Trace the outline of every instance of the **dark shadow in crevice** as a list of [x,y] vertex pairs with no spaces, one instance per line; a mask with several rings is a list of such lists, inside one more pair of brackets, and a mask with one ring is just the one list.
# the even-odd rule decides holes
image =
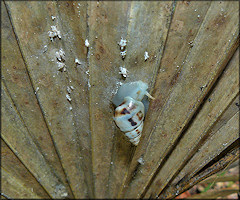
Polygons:
[[195,174],[197,175],[201,173],[206,170],[206,169],[210,167],[216,163],[221,159],[224,157],[230,152],[234,149],[235,149],[240,146],[240,139],[238,139],[235,141],[230,145],[223,151],[218,155],[214,158],[208,163],[200,170]]
[[[228,66],[232,58],[237,50],[237,47],[233,52],[222,71],[221,72],[218,77],[212,85],[211,87],[201,102],[201,103],[195,112],[192,117],[183,129],[181,134],[180,135],[176,140],[172,146],[168,153],[164,158],[161,164],[157,170],[156,171],[151,181],[151,184],[165,163],[166,161],[173,151],[185,134],[186,132],[192,124],[195,119],[196,119],[197,115],[200,111],[205,103],[209,103],[208,101],[210,96],[222,77]],[[194,155],[197,151],[201,145],[202,146],[207,140],[211,132],[209,130],[199,142],[197,146],[193,149],[191,155],[181,166],[163,189],[158,196],[165,192],[165,191],[176,177],[179,173]],[[178,184],[184,180],[184,178],[177,183]],[[230,105],[230,103],[227,108],[226,107],[225,112]],[[224,111],[220,117],[219,115],[219,119],[224,113]],[[212,126],[213,126],[217,123],[215,122]],[[150,183],[148,187],[149,189],[150,185]],[[199,88],[199,89],[203,90],[200,88]]]

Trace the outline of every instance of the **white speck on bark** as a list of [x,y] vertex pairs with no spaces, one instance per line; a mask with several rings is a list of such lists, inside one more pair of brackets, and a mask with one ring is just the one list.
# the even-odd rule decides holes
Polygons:
[[91,85],[89,79],[88,82],[88,86],[90,89]]
[[121,52],[120,53],[123,59],[124,58],[125,58],[127,50],[126,52],[126,50]]
[[63,62],[65,61],[65,51],[64,53],[63,49],[61,49],[55,53],[56,57],[58,61]]
[[120,47],[121,50],[124,50],[125,46],[126,48],[127,40],[124,40],[122,37],[119,43],[118,43]]
[[71,91],[71,89],[68,85],[67,87],[67,91],[70,95]]
[[35,93],[36,95],[39,90],[39,87],[37,87],[35,91]]
[[71,98],[69,94],[66,94],[66,97],[69,102],[71,102],[72,99]]
[[124,67],[119,67],[120,72],[118,73],[121,74],[125,79],[127,77],[127,73],[130,72]]
[[145,62],[149,57],[147,50],[146,52],[145,50],[144,56]]
[[144,161],[142,157],[141,156],[138,160],[138,164],[139,163],[142,165],[144,165]]
[[80,63],[79,59],[76,58],[75,61],[76,64],[81,65],[81,61]]
[[61,39],[61,34],[59,30],[58,31],[56,26],[51,26],[51,31],[47,32],[49,33],[49,37],[52,42],[54,38],[59,37],[57,38]]
[[43,48],[43,53],[44,53],[48,50],[48,46],[46,44]]
[[87,38],[85,41],[85,46],[88,47],[89,47],[90,43],[89,45],[89,42]]
[[58,67],[58,71],[66,71],[66,68],[64,63],[58,62],[57,61]]
[[63,192],[62,197],[67,197],[68,195],[68,193],[64,193]]

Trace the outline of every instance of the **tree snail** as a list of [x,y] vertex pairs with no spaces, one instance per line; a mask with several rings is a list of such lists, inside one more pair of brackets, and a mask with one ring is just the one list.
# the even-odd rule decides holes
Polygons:
[[116,94],[113,99],[113,103],[116,107],[114,116],[114,120],[116,124],[122,132],[124,132],[126,137],[135,145],[138,145],[140,138],[142,134],[143,125],[143,121],[148,108],[149,101],[148,101],[147,97],[154,99],[151,95],[147,92],[148,86],[147,84],[141,81],[135,81],[137,82],[132,82],[123,84],[118,90]]

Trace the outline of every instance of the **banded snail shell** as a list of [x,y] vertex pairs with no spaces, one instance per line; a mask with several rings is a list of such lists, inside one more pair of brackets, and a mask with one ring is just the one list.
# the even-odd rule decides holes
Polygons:
[[142,122],[144,117],[144,106],[142,102],[134,100],[133,98],[129,97],[125,97],[124,100],[124,102],[115,109],[115,118],[114,118],[117,125],[120,129],[120,130],[124,132],[128,132],[133,130],[139,126]]
[[[142,134],[143,126],[143,122],[145,114],[145,112],[147,109],[141,101],[142,101],[145,95],[150,96],[148,97],[152,98],[148,92],[147,93],[148,86],[147,84],[141,81],[136,81],[138,82],[132,82],[124,84],[120,87],[118,91],[113,100],[113,102],[117,108],[116,107],[115,112],[114,119],[116,124],[120,129],[120,130],[124,132],[126,137],[135,145],[138,145],[140,138]],[[144,103],[148,106],[148,100],[145,99]]]

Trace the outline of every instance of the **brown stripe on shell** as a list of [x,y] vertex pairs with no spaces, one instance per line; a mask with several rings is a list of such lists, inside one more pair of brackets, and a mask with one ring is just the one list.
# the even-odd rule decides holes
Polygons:
[[134,126],[138,124],[132,120],[134,119],[130,118],[127,120],[132,124],[130,125]]
[[141,121],[143,117],[143,114],[140,110],[137,114],[137,116],[139,120],[140,121]]
[[137,129],[136,131],[139,136],[140,132],[140,131]]
[[126,108],[123,108],[122,112],[121,110],[121,114],[130,114],[130,113]]
[[115,117],[119,117],[123,115],[130,114],[130,112],[125,108],[120,109],[122,110],[116,110],[115,113]]

